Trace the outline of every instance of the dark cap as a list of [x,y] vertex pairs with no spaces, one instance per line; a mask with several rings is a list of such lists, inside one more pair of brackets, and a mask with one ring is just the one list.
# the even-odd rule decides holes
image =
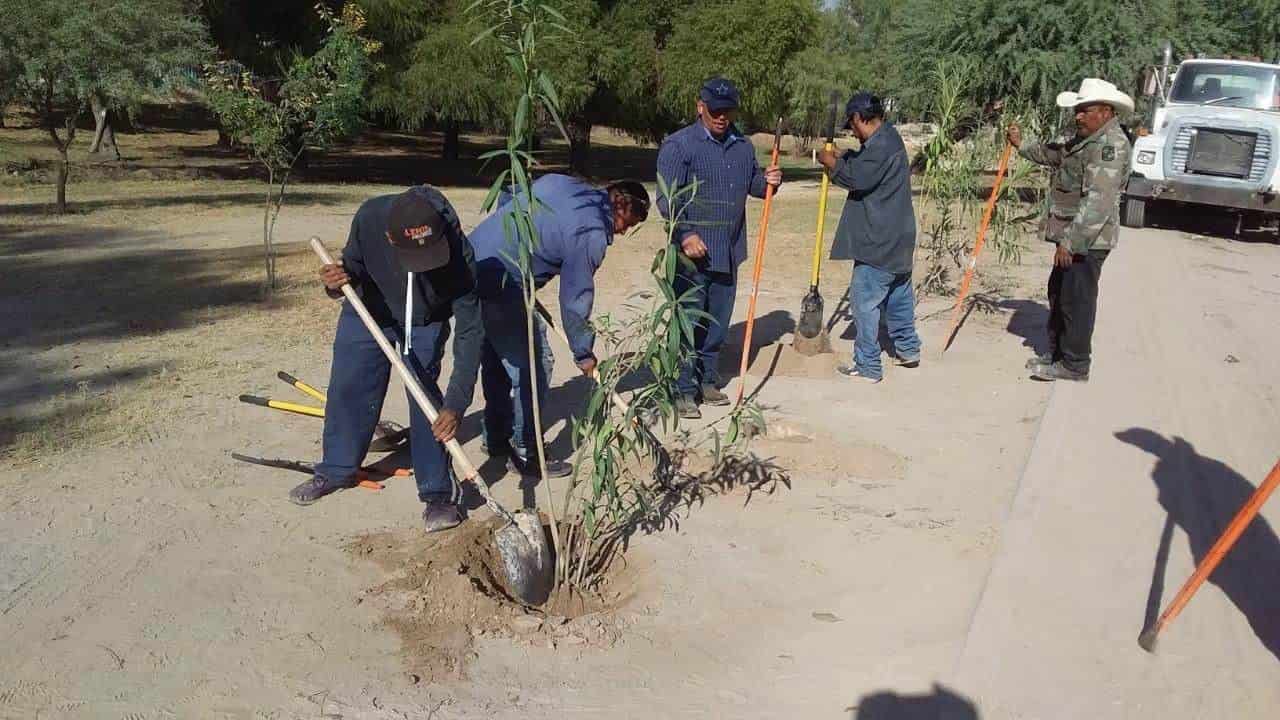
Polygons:
[[450,247],[447,222],[429,199],[426,193],[417,188],[413,188],[398,196],[392,201],[388,216],[388,239],[396,251],[401,264],[408,272],[424,272],[442,267],[448,263],[450,258]]
[[722,77],[717,76],[706,81],[702,86],[699,93],[699,99],[710,109],[714,111],[723,111],[737,108],[739,104],[739,92],[733,82]]
[[879,117],[883,115],[883,105],[881,99],[869,92],[859,91],[853,95],[847,103],[845,108],[846,122],[845,128],[851,126],[850,119],[855,113],[865,119],[869,117]]

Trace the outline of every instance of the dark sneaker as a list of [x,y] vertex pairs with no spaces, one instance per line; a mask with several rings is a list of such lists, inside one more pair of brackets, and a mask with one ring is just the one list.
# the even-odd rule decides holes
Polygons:
[[447,530],[460,525],[463,519],[461,512],[455,503],[445,500],[435,500],[426,502],[422,517],[426,532],[431,533]]
[[861,374],[854,365],[846,364],[841,364],[836,369],[837,373],[843,376],[860,382],[873,384],[882,382],[882,378],[874,378]]
[[714,384],[705,384],[701,386],[702,402],[710,406],[727,406],[731,403],[729,396],[716,387]]
[[911,369],[919,368],[920,362],[920,356],[902,357],[900,356],[895,359],[895,363],[900,367]]
[[[508,458],[508,463],[511,468],[522,475],[528,477],[540,477],[544,474],[540,470],[537,458],[527,458],[517,452],[512,452]],[[549,478],[562,478],[571,475],[573,471],[573,466],[565,462],[553,460],[548,460],[545,476]]]
[[681,395],[676,398],[676,409],[680,418],[687,419],[700,419],[702,416],[695,399],[690,395]]
[[1079,382],[1087,382],[1089,378],[1088,373],[1082,373],[1070,370],[1060,362],[1048,364],[1040,363],[1031,369],[1031,377],[1036,380],[1049,382],[1059,380]]
[[358,482],[354,479],[343,481],[335,481],[316,475],[292,489],[289,494],[289,499],[296,504],[303,506],[309,505],[334,492],[355,487]]

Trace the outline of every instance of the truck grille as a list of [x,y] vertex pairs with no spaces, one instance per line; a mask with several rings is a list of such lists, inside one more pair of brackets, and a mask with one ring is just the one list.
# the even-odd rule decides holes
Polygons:
[[1228,131],[1212,128],[1183,126],[1175,137],[1171,153],[1172,168],[1179,173],[1212,175],[1237,178],[1257,183],[1262,181],[1271,157],[1272,145],[1270,134],[1266,132]]

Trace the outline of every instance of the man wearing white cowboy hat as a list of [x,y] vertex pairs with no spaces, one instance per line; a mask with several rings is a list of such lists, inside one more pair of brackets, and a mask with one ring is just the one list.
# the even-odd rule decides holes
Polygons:
[[1053,141],[1023,144],[1019,126],[1009,126],[1006,137],[1025,159],[1054,169],[1050,190],[1050,207],[1045,226],[1045,240],[1055,243],[1054,267],[1048,283],[1050,314],[1048,324],[1049,352],[1027,362],[1033,379],[1048,381],[1061,380],[1088,381],[1091,359],[1091,342],[1097,306],[1098,285],[1103,263],[1118,241],[1119,204],[1129,165],[1132,144],[1120,124],[1119,115],[1134,111],[1133,99],[1105,80],[1086,77],[1077,92],[1060,92],[1056,105],[1075,111],[1076,136]]

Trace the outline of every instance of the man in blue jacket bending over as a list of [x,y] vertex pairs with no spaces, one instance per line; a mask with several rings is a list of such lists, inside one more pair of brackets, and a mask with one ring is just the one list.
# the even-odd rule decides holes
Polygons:
[[[508,199],[469,235],[475,251],[485,337],[481,359],[481,381],[485,399],[484,430],[486,452],[493,457],[507,456],[516,470],[526,476],[541,475],[537,462],[532,406],[534,379],[530,372],[528,334],[516,238],[507,221],[514,209],[528,207],[524,195]],[[530,260],[535,287],[539,288],[558,275],[562,325],[568,337],[576,364],[589,377],[595,369],[594,334],[589,321],[594,301],[594,276],[615,236],[646,220],[650,203],[647,191],[639,182],[619,182],[602,189],[567,175],[549,174],[532,183],[533,194],[539,202],[534,211],[534,223],[540,237]],[[552,358],[540,320],[535,317],[535,341],[539,358],[535,383],[543,409],[552,368]],[[568,463],[547,459],[547,477],[564,477],[572,471]]]

